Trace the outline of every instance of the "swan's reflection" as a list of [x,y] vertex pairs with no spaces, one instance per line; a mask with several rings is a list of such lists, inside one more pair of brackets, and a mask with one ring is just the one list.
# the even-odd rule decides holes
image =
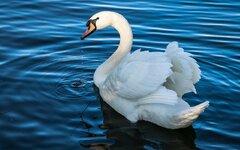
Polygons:
[[145,121],[141,121],[135,124],[130,123],[130,122],[114,110],[107,104],[103,101],[98,92],[98,90],[95,86],[94,88],[97,96],[101,103],[101,108],[104,118],[104,123],[101,128],[106,128],[107,130],[106,134],[108,139],[112,139],[116,141],[113,145],[103,146],[94,147],[94,149],[121,149],[125,150],[146,149],[150,149],[171,150],[195,150],[197,149],[194,142],[196,135],[194,129],[190,127],[183,129],[174,130],[166,129]]

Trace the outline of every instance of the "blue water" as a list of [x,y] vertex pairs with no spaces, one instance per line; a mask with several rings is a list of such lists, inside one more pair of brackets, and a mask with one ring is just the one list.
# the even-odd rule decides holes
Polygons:
[[[129,149],[192,150],[196,149],[209,150],[235,150],[240,149],[240,35],[240,2],[231,0],[224,2],[219,0],[191,1],[186,0],[180,1],[163,0],[159,2],[155,0],[143,1],[112,1],[94,0],[90,1],[38,0],[26,1],[14,0],[0,1],[0,113],[0,150],[40,149],[63,150],[84,149]],[[94,87],[92,77],[96,68],[113,53],[119,43],[118,34],[111,28],[97,32],[81,42],[79,38],[85,29],[85,25],[90,16],[102,10],[109,10],[121,13],[128,19],[133,29],[134,37],[133,50],[140,49],[154,51],[163,51],[168,43],[172,41],[178,41],[185,51],[192,53],[194,58],[198,61],[202,71],[202,78],[196,86],[198,94],[188,94],[184,97],[191,105],[195,105],[206,100],[210,101],[210,106],[190,128],[176,130],[169,130],[159,127],[147,122],[140,122],[136,124],[131,124],[102,101],[98,93],[98,89]]]

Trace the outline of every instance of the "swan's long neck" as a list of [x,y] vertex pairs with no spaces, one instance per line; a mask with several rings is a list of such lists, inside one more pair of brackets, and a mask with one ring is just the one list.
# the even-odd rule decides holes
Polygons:
[[120,43],[117,49],[104,63],[99,66],[94,74],[94,83],[99,87],[105,80],[111,71],[120,64],[121,60],[128,54],[132,47],[132,43],[133,37],[131,28],[127,20],[122,16],[118,14],[115,14],[112,19],[112,23],[111,26],[113,27],[119,32],[120,36]]

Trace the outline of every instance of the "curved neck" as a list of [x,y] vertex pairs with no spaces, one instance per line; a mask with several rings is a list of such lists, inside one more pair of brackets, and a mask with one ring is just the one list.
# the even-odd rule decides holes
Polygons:
[[111,71],[120,64],[121,60],[128,54],[132,47],[132,43],[133,37],[131,28],[128,22],[124,17],[119,14],[115,14],[113,17],[111,26],[114,28],[119,32],[120,36],[120,43],[116,51],[102,64],[98,67],[94,75],[94,83],[98,86],[100,86],[105,80]]

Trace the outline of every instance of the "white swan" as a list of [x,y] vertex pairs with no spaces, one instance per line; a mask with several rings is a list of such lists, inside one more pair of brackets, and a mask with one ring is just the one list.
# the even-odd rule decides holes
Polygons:
[[127,20],[121,15],[117,13],[108,11],[104,11],[93,15],[87,23],[88,28],[80,39],[83,39],[95,31],[111,26],[119,32],[120,36],[120,43],[116,51],[102,64],[98,67],[94,74],[94,82],[99,89],[101,97],[106,102],[118,112],[132,122],[136,122],[139,120],[144,120],[149,121],[163,127],[172,129],[183,128],[191,125],[196,118],[208,107],[209,102],[207,101],[196,106],[192,107],[180,97],[184,94],[191,91],[196,92],[193,84],[199,81],[201,72],[198,65],[189,53],[184,52],[182,48],[178,47],[178,42],[173,42],[168,45],[165,52],[151,52],[138,50],[132,53],[130,53],[133,38],[130,26]]

